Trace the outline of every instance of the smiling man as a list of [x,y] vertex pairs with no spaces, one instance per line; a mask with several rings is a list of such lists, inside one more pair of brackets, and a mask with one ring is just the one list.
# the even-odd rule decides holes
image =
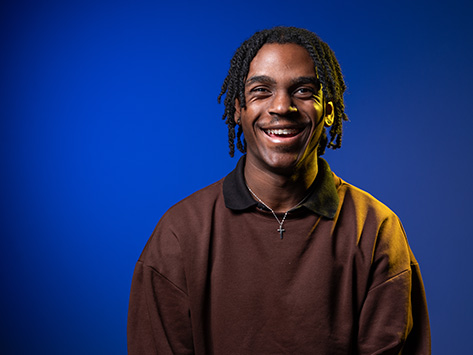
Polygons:
[[374,198],[337,177],[321,157],[326,147],[339,148],[341,144],[342,123],[346,118],[343,101],[345,86],[337,60],[330,48],[314,34],[306,30],[288,27],[277,27],[256,33],[236,51],[219,97],[225,96],[225,117],[229,130],[230,155],[233,155],[235,137],[238,149],[244,153],[233,172],[221,180],[195,193],[169,209],[159,222],[137,263],[131,289],[128,325],[128,350],[132,354],[430,354],[430,331],[424,290],[418,265],[409,247],[402,225],[394,213]]

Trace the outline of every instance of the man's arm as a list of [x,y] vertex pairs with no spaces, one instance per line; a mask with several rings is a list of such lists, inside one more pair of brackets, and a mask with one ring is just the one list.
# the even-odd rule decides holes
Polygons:
[[172,234],[160,234],[155,231],[136,266],[133,277],[129,304],[127,333],[128,343],[128,351],[129,355],[166,354],[193,354],[192,332],[188,299],[183,271],[181,254],[178,242]]
[[431,354],[430,329],[425,292],[418,264],[408,245],[403,229],[399,221],[395,219],[384,223],[380,231],[372,265],[372,281],[361,311],[359,322],[358,342],[359,354],[407,354],[422,355]]

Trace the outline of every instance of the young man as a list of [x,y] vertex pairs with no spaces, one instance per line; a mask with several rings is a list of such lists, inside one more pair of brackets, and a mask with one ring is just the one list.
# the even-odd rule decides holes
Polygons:
[[230,152],[234,150],[235,126],[238,149],[246,153],[227,177],[197,192],[175,205],[162,217],[137,263],[132,283],[128,324],[128,347],[131,354],[430,354],[430,331],[424,290],[418,265],[409,247],[400,221],[389,209],[371,196],[338,178],[321,157],[326,147],[338,148],[341,144],[342,121],[346,119],[343,101],[345,87],[339,66],[331,49],[312,32],[296,28],[278,27],[256,33],[239,48],[233,58],[219,98],[225,94],[225,118],[229,128]]

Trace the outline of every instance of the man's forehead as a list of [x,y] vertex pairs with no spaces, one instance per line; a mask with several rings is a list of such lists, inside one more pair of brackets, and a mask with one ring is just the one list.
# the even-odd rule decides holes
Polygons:
[[297,44],[291,43],[280,44],[276,43],[269,43],[262,46],[250,63],[248,73],[245,81],[247,84],[257,80],[266,82],[270,82],[275,75],[280,78],[289,74],[293,76],[290,80],[295,80],[300,77],[310,78],[310,80],[305,79],[305,81],[315,83],[318,77],[317,70],[314,62],[307,49]]
[[290,43],[265,43],[256,53],[250,63],[250,65],[257,59],[262,56],[263,53],[267,55],[270,53],[274,53],[273,57],[276,57],[276,53],[283,53],[289,56],[289,57],[296,54],[304,53],[308,62],[314,62],[308,51],[304,46],[292,42]]

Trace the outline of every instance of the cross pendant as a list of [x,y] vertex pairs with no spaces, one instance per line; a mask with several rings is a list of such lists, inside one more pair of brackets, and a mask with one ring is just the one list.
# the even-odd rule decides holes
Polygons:
[[283,234],[285,231],[286,230],[282,228],[282,226],[280,226],[280,228],[277,230],[280,234],[280,239],[283,239]]

